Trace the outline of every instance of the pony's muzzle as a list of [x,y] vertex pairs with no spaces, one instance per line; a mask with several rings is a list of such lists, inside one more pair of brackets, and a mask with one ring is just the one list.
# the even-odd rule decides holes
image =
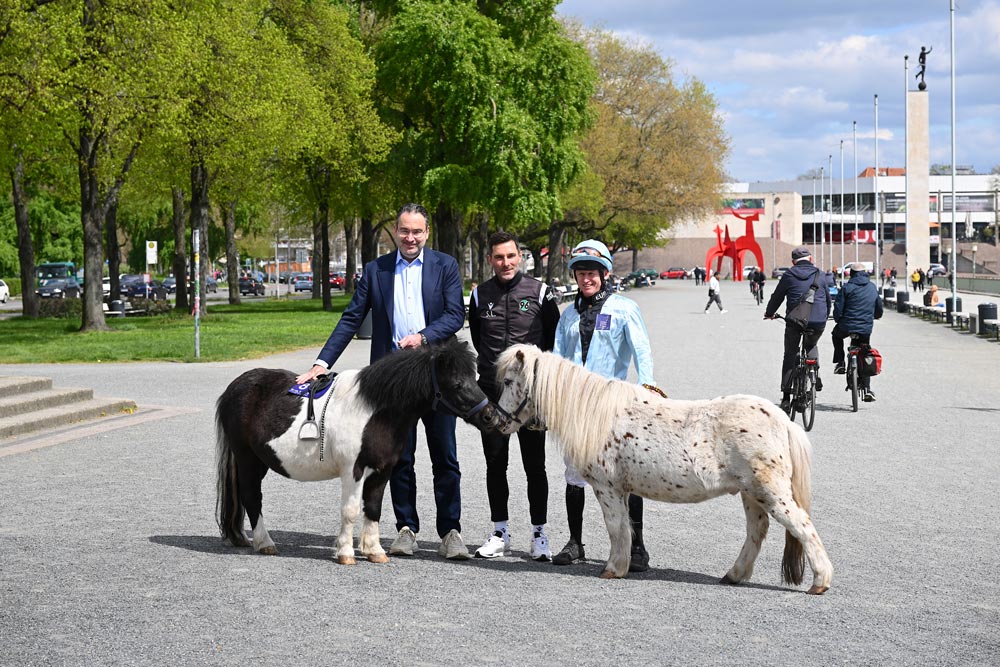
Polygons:
[[488,403],[476,416],[479,426],[483,430],[491,430],[498,429],[502,423],[503,419],[493,403]]

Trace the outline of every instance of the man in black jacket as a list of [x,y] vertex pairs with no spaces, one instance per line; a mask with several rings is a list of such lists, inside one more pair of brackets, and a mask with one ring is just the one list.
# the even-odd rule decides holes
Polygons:
[[[834,372],[838,374],[846,374],[844,343],[844,339],[855,333],[859,343],[865,346],[869,345],[874,319],[880,319],[883,313],[883,306],[876,287],[870,280],[863,264],[856,263],[851,265],[851,278],[838,293],[835,299],[833,317],[837,324],[832,331]],[[860,376],[859,384],[865,402],[875,402],[875,396],[870,387],[870,376]]]
[[[485,394],[495,403],[501,390],[496,386],[495,363],[500,354],[513,344],[532,344],[544,350],[551,350],[560,314],[555,294],[550,293],[545,284],[520,272],[521,252],[516,237],[500,230],[489,237],[490,261],[495,276],[473,289],[469,309],[470,337],[478,353],[479,383]],[[487,469],[487,490],[494,529],[474,555],[478,558],[495,558],[509,553],[511,539],[508,524],[508,497],[507,469],[509,450],[509,436],[493,431],[481,433]],[[545,562],[551,559],[551,551],[546,533],[548,485],[545,467],[545,432],[522,428],[517,432],[522,461],[527,478],[527,490],[532,528],[530,557]]]
[[[804,330],[790,322],[786,321],[781,386],[782,395],[781,406],[787,413],[790,408],[791,378],[797,363],[800,341],[804,339],[810,359],[818,359],[817,343],[822,336],[830,311],[829,284],[826,276],[813,264],[810,251],[805,246],[798,246],[792,253],[793,265],[781,277],[765,309],[764,319],[772,319],[784,299],[786,306],[786,315],[806,297],[814,283],[817,287],[807,326]],[[820,391],[823,385],[818,375],[819,366],[817,361],[816,391]]]

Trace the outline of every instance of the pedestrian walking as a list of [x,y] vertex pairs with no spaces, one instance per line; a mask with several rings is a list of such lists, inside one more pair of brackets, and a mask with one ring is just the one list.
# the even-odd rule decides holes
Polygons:
[[729,311],[723,308],[721,297],[719,279],[718,281],[719,272],[715,271],[708,282],[709,286],[708,295],[708,301],[703,312],[707,315],[713,302],[717,305],[721,315]]

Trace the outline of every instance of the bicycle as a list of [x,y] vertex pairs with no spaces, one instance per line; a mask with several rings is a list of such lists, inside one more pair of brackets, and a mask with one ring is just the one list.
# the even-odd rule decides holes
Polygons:
[[754,290],[754,294],[758,307],[762,304],[764,300],[764,288],[762,283],[754,283],[756,286]]
[[[791,379],[791,399],[787,413],[794,422],[796,412],[801,413],[804,430],[808,432],[813,426],[815,417],[816,397],[817,360],[808,358],[808,350],[804,345],[805,337],[800,338],[800,347],[796,366]],[[774,318],[789,321],[784,317],[775,313]],[[799,328],[804,332],[809,328],[805,326]]]
[[859,355],[864,353],[866,345],[860,341],[860,335],[856,333],[851,333],[850,336],[851,343],[847,350],[848,354],[846,371],[847,381],[847,385],[846,390],[851,391],[852,407],[852,412],[857,412],[859,408],[859,399],[861,390],[860,385],[860,376]]

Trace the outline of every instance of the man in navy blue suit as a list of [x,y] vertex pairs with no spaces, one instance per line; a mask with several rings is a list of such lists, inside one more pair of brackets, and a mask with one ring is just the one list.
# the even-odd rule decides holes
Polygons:
[[[354,295],[311,369],[296,378],[297,383],[308,381],[331,368],[356,333],[367,314],[372,313],[371,362],[397,350],[446,340],[463,327],[465,308],[458,264],[453,257],[424,247],[429,233],[429,217],[425,207],[411,203],[403,206],[397,215],[395,230],[398,250],[382,256],[366,265]],[[433,410],[422,417],[432,462],[438,533],[442,540],[438,553],[449,559],[466,559],[470,556],[461,536],[460,468],[457,457],[455,431],[456,417]],[[399,533],[390,548],[392,555],[412,555],[420,527],[416,507],[416,480],[414,472],[416,433],[415,427],[390,478],[390,491]]]

